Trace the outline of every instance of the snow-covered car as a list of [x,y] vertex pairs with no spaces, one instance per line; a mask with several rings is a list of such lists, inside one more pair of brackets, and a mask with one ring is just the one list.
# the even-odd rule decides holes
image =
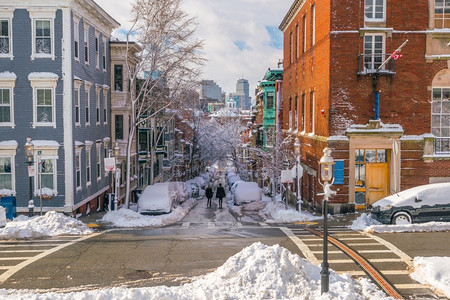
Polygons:
[[193,180],[197,181],[198,184],[201,189],[205,189],[207,184],[206,180],[202,177],[198,176],[193,179]]
[[240,182],[236,188],[233,195],[234,200],[234,204],[239,205],[244,203],[248,203],[256,201],[262,201],[262,192],[257,183],[253,182]]
[[238,181],[234,182],[230,188],[231,193],[234,194],[236,187],[241,183],[246,181],[239,180],[241,181]]
[[177,192],[177,202],[181,203],[185,201],[189,198],[189,193],[187,188],[186,183],[182,182],[169,182],[169,188],[174,191]]
[[151,185],[147,186],[143,192],[140,196],[137,203],[137,211],[142,214],[159,214],[170,213],[177,204],[178,193],[168,186],[171,184],[168,182],[163,183],[158,183]]
[[433,221],[450,221],[450,183],[438,183],[419,186],[388,196],[374,203],[372,206],[371,214],[374,219],[385,224],[405,224],[426,222]]
[[186,182],[187,186],[189,191],[192,198],[196,198],[199,197],[200,193],[200,187],[197,181],[192,179],[191,179],[187,181]]

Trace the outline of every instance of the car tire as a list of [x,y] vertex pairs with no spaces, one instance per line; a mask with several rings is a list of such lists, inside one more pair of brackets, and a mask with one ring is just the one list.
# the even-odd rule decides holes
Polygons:
[[411,216],[408,213],[404,212],[399,212],[394,215],[392,220],[392,224],[399,225],[404,225],[411,224],[412,222]]

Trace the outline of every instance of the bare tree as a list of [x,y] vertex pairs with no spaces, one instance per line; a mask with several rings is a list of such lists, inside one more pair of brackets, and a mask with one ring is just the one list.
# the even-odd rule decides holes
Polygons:
[[141,124],[161,114],[180,100],[183,90],[190,87],[198,82],[203,59],[200,54],[204,42],[195,39],[196,24],[195,19],[188,16],[181,8],[182,0],[136,0],[132,5],[132,26],[127,35],[127,54],[132,44],[131,38],[143,49],[137,56],[137,61],[135,65],[128,56],[126,64],[130,82],[129,97],[131,112],[130,129],[127,146],[127,162],[126,195],[125,206],[129,207],[130,181],[130,167],[132,142],[136,134],[136,128]]

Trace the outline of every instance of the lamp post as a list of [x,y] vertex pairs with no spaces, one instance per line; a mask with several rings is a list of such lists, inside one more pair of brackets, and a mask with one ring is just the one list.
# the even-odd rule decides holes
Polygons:
[[32,139],[31,137],[27,137],[27,142],[26,142],[24,147],[25,151],[25,155],[27,159],[28,168],[29,182],[29,206],[28,204],[29,210],[29,217],[33,216],[34,210],[34,205],[32,191],[32,177],[33,173],[31,172],[32,170],[32,166],[34,162],[33,160],[34,154],[34,147],[32,143]]
[[115,180],[115,191],[114,206],[114,210],[117,211],[118,205],[119,196],[120,172],[120,168],[118,168],[119,163],[119,159],[120,149],[119,144],[116,140],[114,150],[115,164],[116,162]]
[[331,186],[334,180],[333,175],[333,171],[335,162],[331,155],[332,150],[327,147],[323,151],[324,154],[321,158],[319,162],[320,170],[320,177],[323,183],[319,182],[323,187],[324,192],[318,195],[324,196],[323,201],[323,215],[324,219],[323,250],[323,261],[321,265],[322,268],[321,273],[321,293],[327,293],[329,290],[329,275],[328,252],[328,224],[327,220],[328,210],[328,198],[332,195],[336,194],[336,192],[331,190]]
[[300,144],[298,138],[295,138],[294,147],[296,158],[296,168],[297,188],[297,210],[300,211],[301,211],[301,205],[302,203],[300,189]]

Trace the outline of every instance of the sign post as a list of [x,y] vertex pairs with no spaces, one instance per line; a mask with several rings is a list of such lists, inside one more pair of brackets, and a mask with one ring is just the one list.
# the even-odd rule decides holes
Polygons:
[[[105,170],[106,172],[110,172],[111,174],[116,171],[116,161],[115,157],[111,157],[109,156],[108,158],[104,158],[104,164]],[[111,211],[112,199],[112,189],[111,187],[111,192],[109,193],[108,200],[108,210]],[[115,197],[116,199],[116,194]]]

